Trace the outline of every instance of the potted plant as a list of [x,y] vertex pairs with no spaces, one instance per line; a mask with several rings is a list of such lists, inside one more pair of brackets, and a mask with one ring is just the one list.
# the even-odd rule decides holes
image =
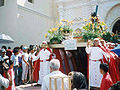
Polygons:
[[55,28],[50,29],[46,35],[45,33],[45,38],[49,38],[49,43],[52,44],[60,44],[63,40],[64,38],[65,40],[66,35],[68,38],[71,34],[72,36],[72,31],[73,31],[71,27],[72,22],[64,19],[63,18],[62,22],[58,23],[57,22]]

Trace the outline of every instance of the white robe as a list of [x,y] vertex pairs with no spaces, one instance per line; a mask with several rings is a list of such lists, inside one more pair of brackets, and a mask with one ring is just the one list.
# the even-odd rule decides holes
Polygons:
[[40,58],[40,60],[43,60],[43,62],[40,62],[40,66],[39,77],[38,84],[42,84],[42,83],[44,76],[48,75],[50,72],[49,61],[45,61],[50,58],[51,52],[46,49],[44,50],[43,48],[39,53],[36,58],[36,60]]
[[[107,57],[107,55],[101,48],[97,47],[88,47],[90,48],[86,47],[86,51],[88,55],[89,53],[89,81],[90,79],[89,83],[90,81],[90,86],[95,87],[100,87],[100,85],[102,78],[102,74],[100,72],[100,66],[101,62],[99,60],[102,59],[103,59],[103,55],[104,55],[106,59]],[[98,61],[92,61],[94,60],[98,60]]]
[[14,78],[15,78],[13,69],[11,69],[12,77],[12,90],[16,90]]
[[[49,78],[51,77],[58,76],[62,77],[66,77],[68,76],[64,74],[60,71],[54,71],[44,77],[42,85],[41,90],[50,90],[49,87]],[[62,90],[62,88],[61,85],[62,87],[61,82],[61,78],[60,78],[58,79],[57,80],[57,90]],[[65,78],[64,81],[64,90],[68,90],[68,78]],[[53,82],[51,82],[52,88],[51,86],[52,90],[55,90],[54,85],[54,79],[50,80]]]
[[8,88],[9,84],[9,80],[5,78],[0,74],[0,90],[2,85],[3,86],[6,88]]

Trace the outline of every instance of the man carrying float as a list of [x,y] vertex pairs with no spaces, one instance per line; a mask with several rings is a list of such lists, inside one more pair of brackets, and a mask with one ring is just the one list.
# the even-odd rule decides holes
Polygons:
[[98,38],[96,38],[95,40],[94,38],[93,45],[93,46],[90,45],[90,41],[88,41],[86,49],[86,51],[89,56],[89,73],[90,87],[96,89],[100,88],[100,84],[102,79],[102,75],[100,74],[99,67],[102,62],[103,64],[103,54],[107,60],[107,55],[100,47],[99,49],[99,45],[100,43]]
[[39,75],[38,86],[41,86],[44,76],[48,75],[50,72],[49,62],[52,58],[52,51],[48,46],[47,42],[45,41],[43,41],[41,47],[42,47],[39,52],[37,56],[36,55],[36,60],[40,59],[38,60],[40,61],[39,64],[40,64],[39,67],[40,65],[39,70]]

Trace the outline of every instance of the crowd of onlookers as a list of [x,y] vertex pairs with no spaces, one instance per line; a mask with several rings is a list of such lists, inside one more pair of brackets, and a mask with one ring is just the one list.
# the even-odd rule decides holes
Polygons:
[[[30,60],[32,60],[31,55],[34,55],[35,56],[38,52],[40,48],[39,46],[31,45],[28,47],[21,45],[20,47],[16,47],[13,49],[12,49],[9,47],[8,46],[8,50],[6,46],[2,46],[0,50],[0,74],[5,77],[8,75],[6,75],[8,72],[9,76],[14,77],[15,77],[14,81],[16,86],[27,83],[31,83],[33,82],[32,78],[32,74],[33,72],[31,71],[33,67],[33,61]],[[13,71],[14,74],[12,76],[11,71],[8,70],[13,69],[14,73]],[[26,65],[29,67],[27,69],[25,66]],[[26,64],[24,64],[25,62]]]

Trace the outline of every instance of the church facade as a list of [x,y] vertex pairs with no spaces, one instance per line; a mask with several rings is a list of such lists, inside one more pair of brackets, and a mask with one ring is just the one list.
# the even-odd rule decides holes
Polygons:
[[120,12],[119,14],[120,10],[120,0],[59,0],[57,1],[59,16],[60,14],[60,19],[66,19],[75,21],[74,25],[73,26],[74,29],[81,28],[84,23],[82,20],[83,19],[89,19],[89,15],[90,16],[92,12],[95,12],[96,6],[97,4],[98,6],[98,13],[97,13],[100,18],[100,20],[104,21],[107,25],[110,28],[107,30],[114,32],[114,33],[118,33],[119,32],[120,34]]

